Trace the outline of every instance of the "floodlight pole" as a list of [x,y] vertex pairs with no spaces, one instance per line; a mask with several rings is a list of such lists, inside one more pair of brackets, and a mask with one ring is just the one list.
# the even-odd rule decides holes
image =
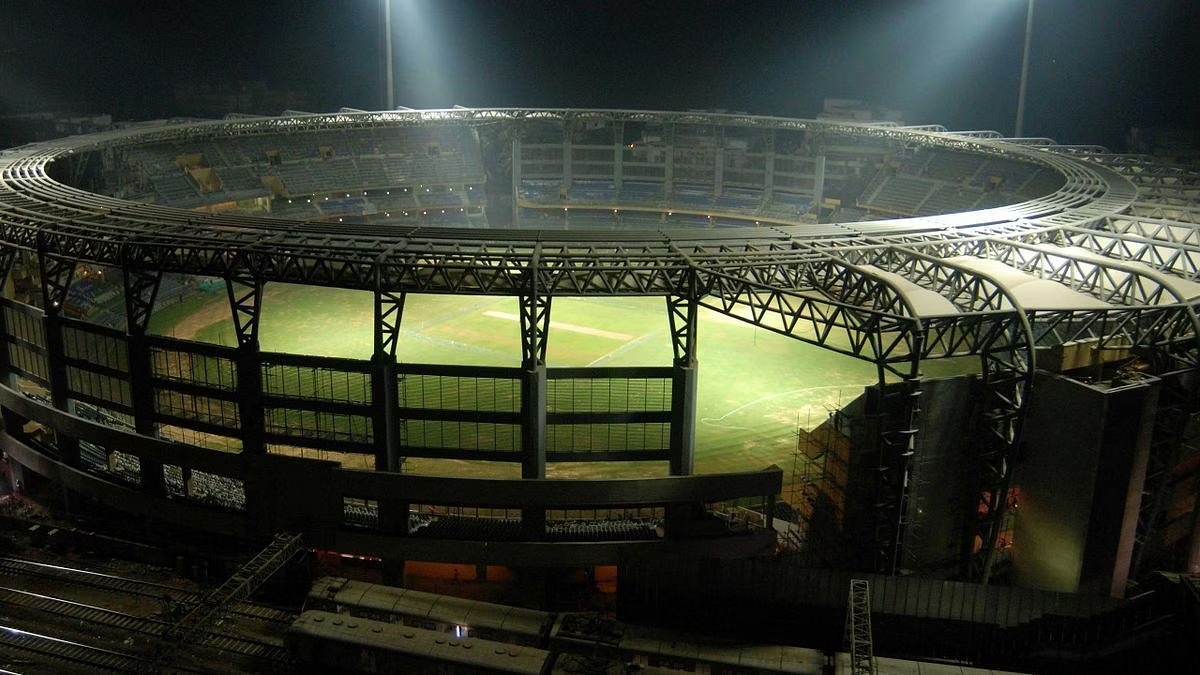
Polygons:
[[1034,5],[1034,0],[1028,0],[1023,53],[1015,125],[1014,138],[1023,138],[1023,122],[1026,99],[1026,95],[1030,54],[1031,39],[1033,23]]
[[395,110],[395,96],[393,64],[393,29],[391,17],[391,10],[392,0],[383,0],[384,10],[385,51],[386,69],[386,110]]

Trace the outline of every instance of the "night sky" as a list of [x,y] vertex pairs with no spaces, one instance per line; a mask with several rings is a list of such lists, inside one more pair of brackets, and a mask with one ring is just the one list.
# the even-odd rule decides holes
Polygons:
[[[816,115],[825,97],[858,98],[905,110],[910,123],[941,123],[953,129],[992,129],[1012,134],[1025,23],[1026,0],[689,0],[394,0],[396,103],[410,107],[549,106],[642,109],[721,109],[800,117]],[[1,0],[0,5],[0,115],[45,110],[111,114],[123,120],[190,114],[175,106],[174,85],[264,80],[271,88],[304,91],[310,111],[383,108],[383,37],[380,0]],[[1101,143],[1120,150],[1128,127],[1200,127],[1200,3],[1196,0],[1037,0],[1025,132],[1069,143]]]

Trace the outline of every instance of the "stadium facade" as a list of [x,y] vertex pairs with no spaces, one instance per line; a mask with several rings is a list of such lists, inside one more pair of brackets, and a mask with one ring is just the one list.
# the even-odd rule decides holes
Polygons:
[[[0,360],[4,451],[19,466],[121,511],[248,539],[295,530],[312,546],[358,555],[523,566],[609,565],[632,553],[748,558],[775,550],[778,535],[827,567],[1121,595],[1130,578],[1154,569],[1200,571],[1195,435],[1200,186],[1195,172],[1097,148],[981,132],[723,114],[596,110],[457,109],[309,114],[155,123],[6,150],[0,158],[0,267],[5,275]],[[776,467],[733,474],[695,474],[697,316],[701,308],[875,364],[879,382],[812,434],[802,461],[818,468],[791,495],[799,523],[774,523],[785,473]],[[661,296],[674,360],[659,367],[553,368],[545,360],[554,297]],[[396,347],[409,294],[508,295],[518,302],[521,361],[506,368],[404,363]],[[354,289],[374,295],[374,354],[367,360],[266,352],[258,342],[264,287],[275,282]],[[215,284],[226,289],[236,347],[153,335],[148,324],[157,304]],[[548,462],[660,461],[668,475],[644,479],[547,480]],[[520,479],[474,479],[404,473],[404,459],[418,457],[519,465]],[[373,458],[374,472],[296,456],[298,447]],[[712,514],[718,504],[738,504],[762,519],[744,528]],[[924,378],[922,366],[944,358],[968,365],[956,378]]]

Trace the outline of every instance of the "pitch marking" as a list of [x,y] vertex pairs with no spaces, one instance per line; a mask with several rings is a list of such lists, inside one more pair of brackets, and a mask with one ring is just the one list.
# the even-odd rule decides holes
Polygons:
[[[566,323],[551,321],[549,326],[555,329],[600,337],[613,340],[624,341],[632,340],[634,336],[622,333],[603,330],[589,327]],[[519,315],[489,310],[482,313],[486,316],[513,321],[519,321]]]
[[772,400],[806,392],[821,390],[838,389],[845,387],[845,385],[829,385],[825,386],[812,387],[781,392],[761,397],[737,407],[716,418],[707,417],[701,419],[701,423],[719,428],[734,429],[748,429],[748,427],[720,424],[727,418],[753,406]]

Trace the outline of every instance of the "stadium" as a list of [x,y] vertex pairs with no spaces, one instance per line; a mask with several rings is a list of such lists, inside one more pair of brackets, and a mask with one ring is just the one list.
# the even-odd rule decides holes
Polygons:
[[290,531],[317,549],[399,563],[421,561],[517,568],[637,567],[637,560],[751,560],[786,549],[816,568],[906,577],[914,595],[940,581],[1118,598],[1153,570],[1200,572],[1195,430],[1200,189],[1197,173],[1145,157],[990,132],[702,112],[456,108],[165,121],[15,148],[0,155],[0,266],[3,270],[3,449],[28,482],[44,476],[77,498],[127,514],[249,542]]

